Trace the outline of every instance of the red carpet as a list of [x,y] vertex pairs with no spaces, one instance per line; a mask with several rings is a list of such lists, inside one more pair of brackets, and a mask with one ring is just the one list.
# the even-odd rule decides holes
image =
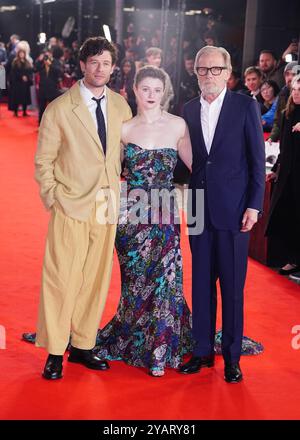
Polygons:
[[[300,324],[300,287],[296,285],[256,262],[250,260],[246,289],[246,311],[245,334],[263,343],[266,352],[256,357],[242,357],[241,363],[245,377],[242,383],[235,385],[226,384],[223,379],[223,360],[218,356],[216,367],[191,376],[181,376],[177,372],[168,370],[166,376],[158,379],[148,376],[145,370],[127,366],[120,362],[111,363],[111,370],[107,372],[95,372],[73,364],[65,365],[64,371],[65,377],[61,381],[49,382],[42,379],[41,374],[45,359],[45,352],[21,341],[21,332],[35,330],[42,261],[48,218],[39,199],[38,188],[33,178],[33,159],[36,145],[37,125],[36,116],[15,118],[1,105],[0,118],[0,158],[1,254],[0,266],[1,270],[0,323],[6,329],[6,349],[0,349],[0,419],[300,419],[300,351],[292,348],[292,327]],[[113,277],[103,321],[107,322],[116,310],[120,288],[118,265],[116,259],[114,268]],[[184,260],[185,293],[190,304],[190,258],[187,239],[184,235],[182,241]]]

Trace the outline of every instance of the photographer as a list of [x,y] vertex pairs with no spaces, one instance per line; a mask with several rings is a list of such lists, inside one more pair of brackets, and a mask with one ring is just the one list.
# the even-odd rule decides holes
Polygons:
[[63,52],[61,48],[57,46],[52,48],[51,52],[49,51],[42,53],[38,58],[36,64],[36,70],[39,75],[38,90],[39,114],[39,122],[40,122],[44,111],[48,103],[52,101],[56,98],[61,95],[61,84],[63,77],[63,68],[62,64],[60,60],[63,55]]

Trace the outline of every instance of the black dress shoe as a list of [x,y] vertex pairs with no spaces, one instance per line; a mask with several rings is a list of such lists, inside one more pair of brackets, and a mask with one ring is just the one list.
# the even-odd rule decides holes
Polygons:
[[42,375],[45,379],[52,380],[54,380],[62,378],[63,360],[63,356],[49,354]]
[[105,370],[109,369],[109,367],[108,362],[99,358],[96,353],[93,352],[93,350],[89,350],[79,349],[72,346],[70,348],[70,354],[68,358],[68,361],[74,363],[79,363],[85,366],[90,369],[99,370]]
[[27,341],[25,342],[33,343],[34,345],[36,338],[36,333],[31,333],[27,332],[22,334],[22,340]]
[[231,383],[238,383],[242,381],[243,379],[243,377],[242,372],[240,368],[239,363],[234,363],[236,364],[225,364],[224,374],[224,378],[226,382]]
[[214,361],[215,357],[216,356],[213,355],[209,356],[193,356],[188,362],[184,364],[179,368],[179,372],[185,374],[189,374],[198,373],[203,367],[207,367],[209,368],[214,366]]
[[289,275],[289,279],[299,284],[300,284],[300,271],[297,272],[293,274]]
[[278,270],[278,273],[281,275],[290,275],[296,273],[300,271],[300,265],[299,267],[298,265],[290,269],[286,270],[282,268]]

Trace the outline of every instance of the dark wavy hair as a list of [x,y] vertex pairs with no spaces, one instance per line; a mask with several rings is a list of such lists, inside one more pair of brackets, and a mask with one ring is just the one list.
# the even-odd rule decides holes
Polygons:
[[131,69],[129,73],[128,78],[133,83],[136,72],[136,67],[134,62],[126,58],[124,58],[121,63],[120,66],[120,75],[122,79],[125,77],[123,70],[124,65],[128,63],[130,64]]
[[63,50],[58,46],[53,46],[51,50],[52,54],[54,59],[60,59],[64,54]]
[[[31,68],[32,66],[30,62],[26,59],[26,51],[23,49],[19,49],[17,53],[15,58],[13,59],[12,66],[13,67],[17,66],[17,68],[21,68],[22,65],[26,67],[24,68]],[[21,59],[19,56],[20,52],[23,52],[25,56],[23,61],[21,61]]]
[[86,39],[82,45],[79,52],[79,60],[85,63],[89,56],[100,55],[105,51],[109,51],[111,55],[112,59],[112,65],[116,64],[117,58],[117,51],[116,47],[105,38],[103,37],[91,37]]
[[280,89],[278,85],[275,81],[271,80],[264,80],[262,83],[260,88],[262,89],[263,85],[266,84],[271,87],[273,88],[275,98],[279,93],[280,91]]

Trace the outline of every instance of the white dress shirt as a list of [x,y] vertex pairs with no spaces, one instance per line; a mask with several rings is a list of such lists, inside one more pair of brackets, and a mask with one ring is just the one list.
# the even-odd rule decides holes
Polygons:
[[200,100],[201,106],[201,123],[204,140],[205,144],[208,154],[209,154],[214,136],[217,124],[221,110],[227,88],[225,86],[224,88],[217,98],[211,103],[207,102],[201,94]]
[[100,99],[103,95],[104,96],[104,100],[103,98],[100,103],[105,122],[106,130],[107,132],[107,100],[106,87],[105,85],[103,93],[99,98],[95,97],[92,93],[85,85],[83,80],[84,79],[80,80],[80,92],[83,99],[88,109],[91,114],[95,124],[96,128],[98,129],[96,114],[97,103],[92,98]]
[[257,100],[257,96],[259,95],[260,91],[260,89],[255,90],[257,91],[251,91],[250,94],[253,99]]

